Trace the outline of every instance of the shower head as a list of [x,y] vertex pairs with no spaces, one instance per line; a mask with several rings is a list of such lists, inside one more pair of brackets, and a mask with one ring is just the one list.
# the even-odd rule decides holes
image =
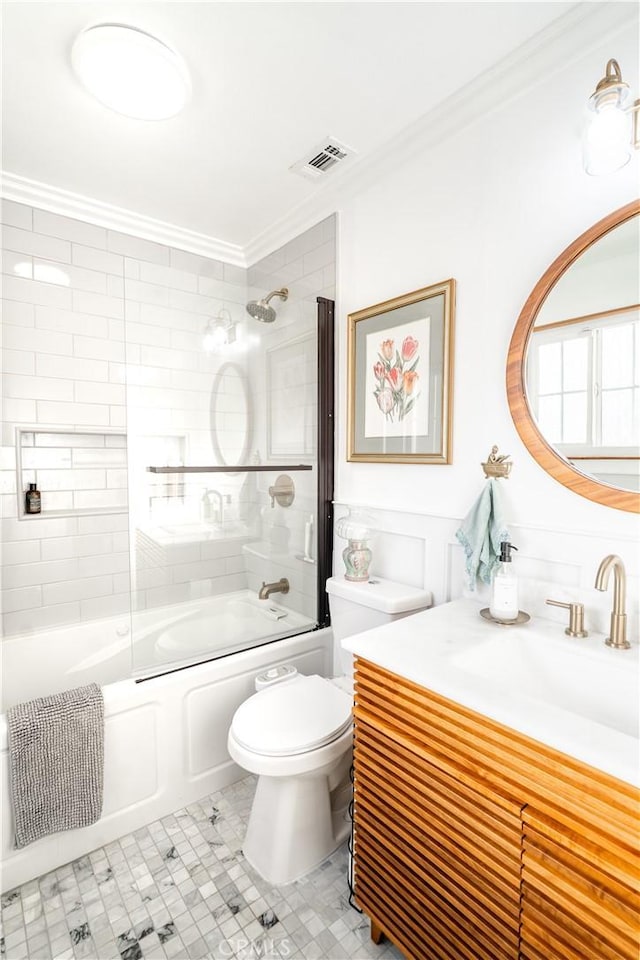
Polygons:
[[250,301],[246,306],[247,312],[254,318],[262,322],[269,323],[273,322],[276,318],[276,310],[268,303],[275,295],[285,302],[288,298],[288,289],[284,287],[279,290],[273,291],[261,300],[255,301]]

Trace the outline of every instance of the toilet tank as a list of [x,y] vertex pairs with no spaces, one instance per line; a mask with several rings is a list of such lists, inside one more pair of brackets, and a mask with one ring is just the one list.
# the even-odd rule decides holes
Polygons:
[[339,641],[347,636],[385,624],[431,606],[433,598],[429,591],[372,576],[368,581],[354,582],[338,577],[332,577],[326,582],[334,638]]

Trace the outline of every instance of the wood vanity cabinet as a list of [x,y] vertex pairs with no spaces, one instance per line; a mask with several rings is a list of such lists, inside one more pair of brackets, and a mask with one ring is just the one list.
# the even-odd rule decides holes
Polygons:
[[355,709],[355,882],[357,903],[371,919],[371,934],[376,943],[384,934],[414,960],[639,960],[640,903],[639,794],[634,788],[360,658],[356,662]]

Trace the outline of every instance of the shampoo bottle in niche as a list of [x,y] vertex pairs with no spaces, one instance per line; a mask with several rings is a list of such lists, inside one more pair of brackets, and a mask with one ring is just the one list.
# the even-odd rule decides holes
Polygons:
[[503,621],[515,620],[518,616],[519,611],[518,600],[518,584],[517,577],[513,570],[511,550],[518,550],[510,542],[501,542],[501,553],[492,584],[491,597],[489,608],[491,616],[496,620]]
[[29,489],[25,494],[25,510],[26,514],[39,514],[41,511],[41,495],[37,488],[36,483],[29,483]]

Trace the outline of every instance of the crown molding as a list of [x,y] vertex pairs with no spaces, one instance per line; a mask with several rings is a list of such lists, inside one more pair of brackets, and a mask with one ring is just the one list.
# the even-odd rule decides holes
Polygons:
[[238,266],[246,267],[245,253],[242,247],[122,208],[44,183],[28,179],[2,170],[1,179],[2,196],[9,200],[43,209],[53,213],[80,220],[99,226]]
[[[592,49],[637,21],[637,8],[635,3],[582,0],[486,71],[460,89],[402,131],[372,156],[354,160],[344,171],[338,171],[312,195],[248,243],[244,252],[249,267],[338,209],[348,200],[398,169],[400,165],[477,123],[485,116],[528,91],[582,57]],[[567,50],[567,37],[572,44]]]

